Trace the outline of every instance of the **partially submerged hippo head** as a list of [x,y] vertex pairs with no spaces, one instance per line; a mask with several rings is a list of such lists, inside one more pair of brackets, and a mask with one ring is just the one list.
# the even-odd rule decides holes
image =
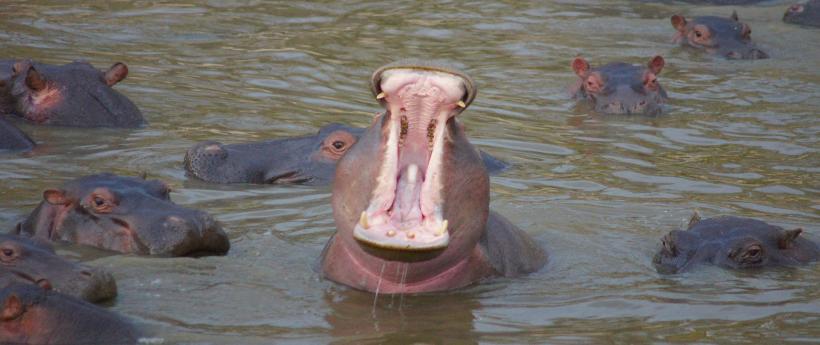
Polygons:
[[53,248],[47,243],[36,239],[31,239],[12,235],[0,234],[0,287],[6,286],[14,282],[28,283],[92,302],[104,301],[116,297],[117,289],[114,278],[108,273],[100,269],[93,269],[86,266],[68,261],[56,255]]
[[730,59],[763,59],[768,58],[768,54],[758,48],[751,40],[751,29],[749,25],[739,21],[737,13],[733,12],[730,17],[705,16],[694,17],[689,19],[677,14],[671,17],[672,26],[678,31],[674,38],[675,42],[703,50]]
[[[480,244],[486,242],[489,211],[489,179],[478,150],[470,144],[456,118],[475,98],[477,89],[469,76],[453,68],[409,59],[387,65],[377,70],[371,78],[371,91],[386,109],[365,132],[358,141],[338,163],[332,196],[333,212],[337,231],[323,252],[322,267],[325,277],[357,289],[389,293],[405,293],[438,291],[461,287],[493,274],[508,274],[505,270],[487,262],[493,260]],[[511,230],[509,223],[497,223],[504,236],[520,239],[520,230]],[[519,251],[539,254],[528,268],[542,266],[545,258],[540,249]],[[492,220],[504,221],[497,217]]]
[[93,246],[124,253],[176,256],[212,254],[226,254],[230,245],[227,236],[218,223],[207,213],[178,206],[170,200],[168,186],[160,181],[118,176],[111,174],[98,174],[84,177],[68,182],[59,189],[48,189],[43,194],[43,200],[24,222],[18,224],[17,233],[53,240],[60,240]]
[[39,63],[28,60],[21,60],[11,63],[4,61],[0,66],[3,70],[0,74],[3,79],[5,93],[0,92],[0,109],[4,109],[32,122],[40,124],[81,127],[136,127],[146,124],[139,110],[129,99],[111,87],[128,76],[128,69],[126,65],[118,62],[105,71],[101,71],[86,62],[75,62],[60,66]]
[[795,24],[820,27],[820,0],[811,0],[804,4],[795,4],[790,6],[784,14],[783,21]]
[[28,150],[34,147],[35,145],[34,141],[18,128],[11,123],[4,119],[2,114],[0,114],[0,150]]
[[139,337],[139,332],[131,323],[114,313],[100,307],[64,294],[46,290],[31,284],[15,283],[0,289],[0,343],[7,344],[135,344]]
[[817,244],[798,236],[802,233],[801,229],[788,230],[753,219],[729,216],[717,217],[703,220],[696,214],[690,222],[687,230],[675,230],[666,235],[662,241],[662,247],[652,260],[659,273],[676,273],[681,272],[701,263],[707,263],[726,268],[739,269],[795,265],[817,260],[820,255],[820,249]]
[[571,91],[574,97],[586,99],[593,105],[596,111],[607,114],[633,114],[656,115],[662,113],[662,106],[668,98],[657,78],[664,66],[665,62],[661,56],[654,56],[646,66],[639,66],[623,63],[611,63],[601,67],[591,68],[589,63],[584,59],[580,57],[573,60],[572,67],[579,78],[578,82],[572,87]]

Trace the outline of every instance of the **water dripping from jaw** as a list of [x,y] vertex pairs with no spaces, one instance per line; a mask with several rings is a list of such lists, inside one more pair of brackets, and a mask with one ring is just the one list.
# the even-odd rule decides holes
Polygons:
[[383,262],[381,266],[381,268],[377,285],[375,292],[371,313],[373,318],[376,319],[376,307],[379,295],[380,287],[381,283],[382,283],[384,271],[386,265],[387,264]]

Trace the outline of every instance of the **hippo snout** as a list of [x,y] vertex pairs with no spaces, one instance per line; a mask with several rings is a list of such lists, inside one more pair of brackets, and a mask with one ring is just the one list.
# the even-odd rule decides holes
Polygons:
[[185,169],[194,177],[204,180],[209,181],[215,178],[214,173],[228,160],[228,153],[223,144],[215,141],[207,141],[196,144],[187,150],[184,159]]
[[91,269],[82,269],[79,274],[84,278],[83,287],[81,290],[81,298],[91,302],[98,302],[111,299],[117,296],[117,286],[113,275],[102,269],[95,268]]
[[756,48],[753,48],[743,52],[736,50],[729,51],[726,55],[726,59],[737,60],[745,59],[749,60],[764,59],[770,58],[768,54],[761,50]]
[[210,254],[223,255],[228,252],[230,246],[229,239],[219,223],[209,214],[199,211],[186,214],[175,214],[164,217],[156,227],[157,231],[153,233],[148,241],[149,250],[152,255],[160,255],[183,256],[191,255],[196,256]]

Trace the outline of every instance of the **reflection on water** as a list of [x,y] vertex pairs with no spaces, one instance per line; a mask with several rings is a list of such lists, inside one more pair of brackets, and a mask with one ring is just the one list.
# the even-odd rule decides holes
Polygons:
[[[130,77],[115,87],[139,105],[151,125],[140,130],[73,129],[20,126],[42,145],[30,155],[0,154],[0,227],[8,230],[38,203],[42,190],[77,176],[103,171],[134,175],[144,171],[173,185],[175,202],[209,211],[225,224],[234,245],[226,258],[158,259],[118,256],[64,245],[59,252],[115,271],[121,295],[110,307],[140,322],[168,342],[225,343],[315,342],[566,343],[736,342],[741,341],[815,343],[820,335],[820,265],[748,273],[706,268],[671,278],[655,274],[650,260],[663,234],[684,224],[694,208],[709,216],[724,214],[763,218],[786,227],[803,227],[808,237],[820,241],[820,157],[818,151],[820,78],[816,30],[781,23],[785,0],[749,7],[701,7],[669,2],[592,0],[525,3],[309,2],[180,2],[120,1],[82,5],[51,1],[5,1],[0,9],[0,43],[4,58],[29,57],[55,64],[83,58],[102,68],[121,60],[129,65]],[[187,180],[181,167],[184,150],[199,140],[232,143],[311,133],[330,121],[366,126],[378,107],[365,85],[371,72],[383,63],[407,56],[454,60],[475,78],[481,90],[475,103],[462,116],[475,144],[513,164],[513,168],[492,179],[493,207],[532,235],[550,251],[552,261],[540,272],[521,279],[499,279],[453,293],[418,296],[379,296],[351,291],[320,279],[311,267],[334,228],[327,187],[219,186]],[[579,53],[597,64],[618,60],[638,64],[659,53],[668,61],[660,80],[672,98],[666,115],[655,117],[597,116],[568,98],[567,88],[576,78],[568,64]],[[773,57],[762,61],[724,61],[671,45],[670,15],[729,14],[734,8],[753,29],[755,38]]]

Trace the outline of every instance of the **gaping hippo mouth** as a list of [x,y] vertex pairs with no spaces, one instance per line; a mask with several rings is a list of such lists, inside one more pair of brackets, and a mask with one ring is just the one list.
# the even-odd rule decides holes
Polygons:
[[354,237],[359,241],[378,248],[405,251],[429,251],[445,248],[449,243],[448,221],[442,213],[444,180],[445,144],[448,139],[448,121],[468,106],[475,96],[476,90],[471,78],[457,71],[421,63],[409,63],[405,62],[388,65],[376,71],[371,82],[373,92],[387,110],[383,124],[383,133],[381,165],[374,190],[367,209],[362,212],[358,223],[354,229]]

